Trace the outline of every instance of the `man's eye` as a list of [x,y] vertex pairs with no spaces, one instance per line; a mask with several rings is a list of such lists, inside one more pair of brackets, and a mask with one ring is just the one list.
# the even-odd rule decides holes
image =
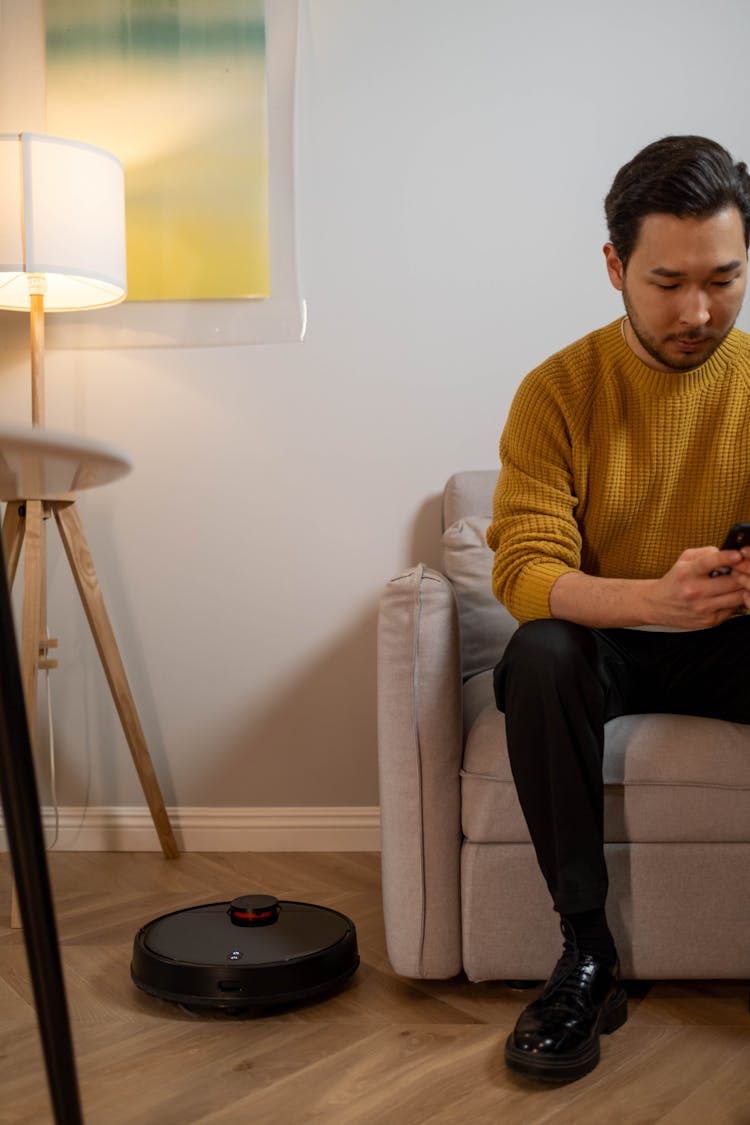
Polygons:
[[736,278],[732,278],[732,279],[720,281],[714,281],[713,284],[719,287],[726,287],[732,284],[735,279]]
[[676,290],[679,286],[676,284],[661,284],[657,283],[657,287],[664,291],[669,291]]

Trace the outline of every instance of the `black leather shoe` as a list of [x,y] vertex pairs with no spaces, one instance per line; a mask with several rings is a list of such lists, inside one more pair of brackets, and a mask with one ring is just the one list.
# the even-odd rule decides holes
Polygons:
[[595,1068],[600,1058],[599,1035],[611,1033],[624,1024],[627,1018],[627,996],[619,981],[619,961],[612,968],[590,955],[580,953],[571,937],[566,933],[565,951],[539,997],[524,1010],[506,1044],[505,1053],[506,1064],[512,1070],[543,1081],[569,1082],[580,1078]]

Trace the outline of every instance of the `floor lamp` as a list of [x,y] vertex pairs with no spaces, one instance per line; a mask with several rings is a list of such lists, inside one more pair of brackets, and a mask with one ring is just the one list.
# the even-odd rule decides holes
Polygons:
[[[126,293],[124,178],[122,164],[110,153],[85,143],[39,134],[0,134],[0,309],[27,310],[30,315],[32,425],[39,428],[45,425],[44,346],[44,313],[99,308],[120,302]],[[21,659],[25,703],[31,724],[36,711],[37,671],[55,666],[48,653],[57,643],[47,636],[44,518],[54,515],[73,574],[164,854],[170,859],[179,853],[93,566],[73,493],[62,496],[38,494],[7,504],[3,526],[3,545],[11,584],[25,542]]]

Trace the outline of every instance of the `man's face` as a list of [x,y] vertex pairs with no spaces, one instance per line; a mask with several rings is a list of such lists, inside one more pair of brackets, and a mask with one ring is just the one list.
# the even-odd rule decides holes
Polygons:
[[635,246],[625,269],[610,242],[604,248],[610,279],[615,288],[622,292],[629,323],[625,327],[626,340],[637,356],[650,367],[663,371],[688,371],[705,362],[721,343],[732,328],[742,305],[747,280],[747,256],[742,219],[738,208],[731,206],[707,218],[679,218],[670,214],[652,213],[643,218]]

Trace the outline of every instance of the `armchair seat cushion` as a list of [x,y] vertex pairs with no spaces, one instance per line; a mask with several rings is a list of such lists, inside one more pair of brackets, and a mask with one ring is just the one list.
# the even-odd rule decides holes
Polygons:
[[[605,840],[609,842],[676,843],[745,842],[750,821],[750,758],[747,730],[743,725],[719,720],[666,714],[627,715],[610,721],[605,727]],[[508,757],[503,716],[491,701],[480,710],[468,733],[462,769],[462,822],[464,837],[476,843],[529,843],[529,836],[515,790]],[[481,683],[472,690],[467,684],[467,711],[477,711]],[[491,694],[491,676],[483,676],[484,691]]]

